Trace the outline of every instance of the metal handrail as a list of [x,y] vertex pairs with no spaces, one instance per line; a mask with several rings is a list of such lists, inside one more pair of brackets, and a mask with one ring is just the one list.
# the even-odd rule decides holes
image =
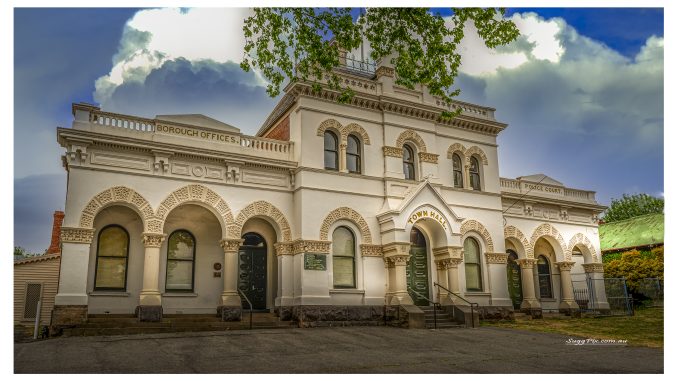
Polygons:
[[253,306],[249,299],[247,297],[242,290],[238,289],[238,291],[244,298],[249,306],[249,328],[251,331],[252,327],[252,316]]
[[471,309],[472,321],[472,328],[475,328],[474,307],[479,307],[479,303],[471,302],[467,300],[460,295],[456,293],[451,291],[445,287],[441,285],[436,282],[433,282],[434,286],[441,288],[446,291],[450,294],[454,295],[469,305]]
[[439,303],[432,301],[427,297],[408,286],[408,290],[411,291],[416,294],[420,297],[426,300],[430,303],[433,304],[434,320],[434,329],[437,329],[437,310]]

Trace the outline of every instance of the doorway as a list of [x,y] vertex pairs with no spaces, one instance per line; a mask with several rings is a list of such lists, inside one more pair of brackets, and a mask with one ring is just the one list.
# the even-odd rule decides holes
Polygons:
[[[261,235],[254,233],[247,233],[243,235],[244,242],[239,249],[238,284],[239,290],[243,292],[252,304],[254,310],[266,310],[267,262],[267,250],[266,243]],[[242,305],[243,309],[249,309],[249,304],[243,298]]]
[[523,299],[522,294],[522,288],[521,271],[520,266],[517,262],[518,258],[517,254],[512,250],[507,250],[508,255],[507,262],[507,273],[508,289],[512,304],[515,310],[519,310]]
[[[429,302],[426,298],[430,298],[429,289],[427,251],[427,247],[425,238],[421,231],[413,226],[410,236],[410,259],[406,268],[408,291],[415,305],[420,306],[428,306]],[[412,291],[413,289],[416,293]]]

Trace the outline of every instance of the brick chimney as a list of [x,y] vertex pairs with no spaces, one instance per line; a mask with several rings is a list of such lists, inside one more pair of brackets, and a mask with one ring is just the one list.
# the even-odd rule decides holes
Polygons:
[[52,254],[61,252],[60,241],[60,233],[65,213],[61,211],[55,211],[53,218],[53,226],[50,246],[49,247],[46,252],[46,254]]

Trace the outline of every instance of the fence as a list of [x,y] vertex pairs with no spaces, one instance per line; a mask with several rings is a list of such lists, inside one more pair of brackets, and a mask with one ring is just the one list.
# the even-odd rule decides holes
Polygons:
[[663,280],[656,278],[644,278],[639,281],[638,288],[637,286],[633,295],[634,299],[647,300],[649,301],[649,305],[655,307],[663,307],[664,303],[664,293]]
[[624,278],[611,278],[595,279],[590,277],[589,274],[573,274],[572,281],[575,300],[582,312],[591,312],[598,313],[601,308],[601,303],[605,302],[600,295],[603,289],[605,292],[605,298],[609,306],[609,313],[612,315],[633,315],[632,299],[630,295]]

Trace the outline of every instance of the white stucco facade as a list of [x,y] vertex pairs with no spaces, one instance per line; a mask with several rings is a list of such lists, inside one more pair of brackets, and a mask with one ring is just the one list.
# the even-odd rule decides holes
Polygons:
[[[495,120],[493,108],[457,103],[463,111],[450,122],[440,118],[443,107],[425,90],[409,90],[395,86],[392,67],[380,66],[373,77],[341,73],[343,80],[357,92],[351,103],[338,104],[331,89],[314,94],[305,83],[288,84],[285,95],[254,138],[233,127],[200,115],[161,116],[151,119],[109,113],[91,105],[73,104],[73,126],[56,130],[59,144],[65,149],[63,161],[68,177],[60,284],[55,303],[66,309],[75,305],[91,314],[130,314],[145,306],[162,307],[161,313],[214,313],[222,306],[241,308],[238,253],[244,233],[257,233],[265,240],[265,309],[308,305],[371,306],[413,304],[407,272],[412,229],[416,227],[426,237],[425,278],[430,302],[459,303],[455,295],[487,307],[514,309],[507,285],[507,249],[515,253],[522,268],[522,310],[576,308],[567,278],[576,273],[603,276],[596,217],[604,208],[595,202],[594,192],[569,188],[546,176],[536,175],[515,179],[500,179],[496,137],[507,125]],[[129,236],[124,290],[95,290],[99,232],[108,225],[121,225]],[[166,292],[167,236],[177,230],[187,230],[195,238],[193,285],[189,292]],[[355,237],[353,267],[354,287],[334,287],[333,232],[340,227],[347,227]],[[480,247],[479,289],[467,290],[464,242],[471,236]],[[540,255],[548,259],[554,295],[540,298],[535,263]],[[324,133],[331,130],[339,140],[337,170],[324,168]],[[360,171],[351,174],[347,169],[346,139],[351,135],[359,141]],[[405,179],[402,154],[406,146],[414,152],[414,179]],[[458,155],[463,162],[462,188],[454,185],[452,155]],[[469,169],[471,157],[479,163],[480,190],[471,188]],[[306,261],[325,255],[325,265],[313,268]]]

